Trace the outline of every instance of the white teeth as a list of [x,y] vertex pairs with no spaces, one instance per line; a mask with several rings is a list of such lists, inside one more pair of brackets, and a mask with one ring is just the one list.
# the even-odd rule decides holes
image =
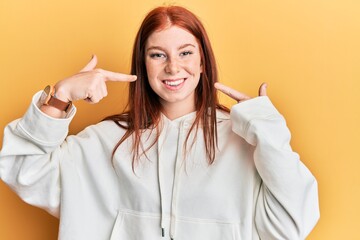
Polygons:
[[184,82],[184,79],[179,79],[181,80],[171,81],[165,81],[167,80],[164,81],[166,85],[173,86],[177,86]]

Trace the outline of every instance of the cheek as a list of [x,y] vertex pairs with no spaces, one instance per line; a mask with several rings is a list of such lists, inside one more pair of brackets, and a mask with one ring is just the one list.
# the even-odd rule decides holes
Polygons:
[[156,81],[158,73],[158,69],[153,65],[155,64],[148,64],[150,63],[146,64],[146,71],[148,78],[149,84],[150,84],[152,88]]
[[164,68],[163,63],[159,61],[149,60],[147,61],[145,61],[146,70],[149,78],[151,77],[149,76],[156,77],[161,73]]
[[158,93],[157,89],[159,88],[159,81],[157,81],[158,71],[158,67],[157,67],[153,64],[146,62],[145,64],[146,68],[146,72],[148,80],[148,82],[152,90],[156,93]]
[[201,60],[199,57],[198,59],[194,59],[191,65],[192,65],[192,69],[195,75],[196,73],[196,75],[202,73],[203,71],[203,66],[201,62]]
[[202,73],[203,71],[203,66],[202,62],[203,62],[200,58],[198,61],[198,66],[200,66],[200,68],[199,72]]
[[199,76],[202,72],[202,66],[200,62],[201,61],[194,61],[193,63],[189,64],[189,69],[188,67],[189,72],[191,72],[193,76]]
[[150,77],[151,75],[152,77],[152,71],[153,73],[152,66],[152,65],[146,61],[145,64],[146,68],[146,72],[149,79]]

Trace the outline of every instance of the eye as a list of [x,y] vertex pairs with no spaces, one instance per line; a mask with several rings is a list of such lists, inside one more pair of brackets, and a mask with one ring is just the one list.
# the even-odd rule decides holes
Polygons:
[[185,56],[193,54],[193,52],[191,51],[183,51],[185,52],[181,52],[180,55],[181,56]]
[[155,59],[160,58],[166,58],[166,55],[162,53],[152,53],[148,56],[151,56],[149,57]]

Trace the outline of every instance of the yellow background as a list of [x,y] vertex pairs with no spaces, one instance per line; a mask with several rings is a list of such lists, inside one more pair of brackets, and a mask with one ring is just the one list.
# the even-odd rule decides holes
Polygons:
[[[268,93],[273,102],[286,118],[292,133],[292,146],[302,157],[303,161],[318,179],[320,195],[321,219],[308,239],[360,239],[360,192],[359,187],[360,145],[360,0],[235,0],[223,1],[209,0],[203,1],[181,0],[164,3],[186,6],[200,17],[208,31],[218,62],[222,82],[255,97],[259,84],[264,81],[269,83]],[[114,71],[129,72],[132,42],[140,23],[146,13],[155,6],[162,5],[165,1],[125,0],[67,0],[57,1],[35,0],[0,0],[0,129],[4,128],[6,124],[24,113],[33,94],[45,86],[75,73],[85,65],[93,53],[98,54],[99,67]],[[1,182],[0,187],[0,239],[9,240],[48,240],[57,238],[58,221],[43,211],[25,204]],[[120,112],[126,104],[127,87],[124,83],[110,83],[109,96],[96,106],[78,102],[78,113],[71,126],[71,132],[76,133],[88,124],[95,123],[107,115]],[[221,96],[223,101],[229,106],[234,103],[229,98]]]

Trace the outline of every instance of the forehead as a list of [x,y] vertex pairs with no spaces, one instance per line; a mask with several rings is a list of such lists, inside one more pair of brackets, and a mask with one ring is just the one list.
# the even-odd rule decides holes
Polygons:
[[196,38],[191,33],[184,29],[176,26],[172,26],[167,28],[153,32],[148,38],[146,42],[146,48],[154,46],[160,46],[166,48],[177,47],[186,44],[191,44],[195,46],[197,49],[198,45]]

